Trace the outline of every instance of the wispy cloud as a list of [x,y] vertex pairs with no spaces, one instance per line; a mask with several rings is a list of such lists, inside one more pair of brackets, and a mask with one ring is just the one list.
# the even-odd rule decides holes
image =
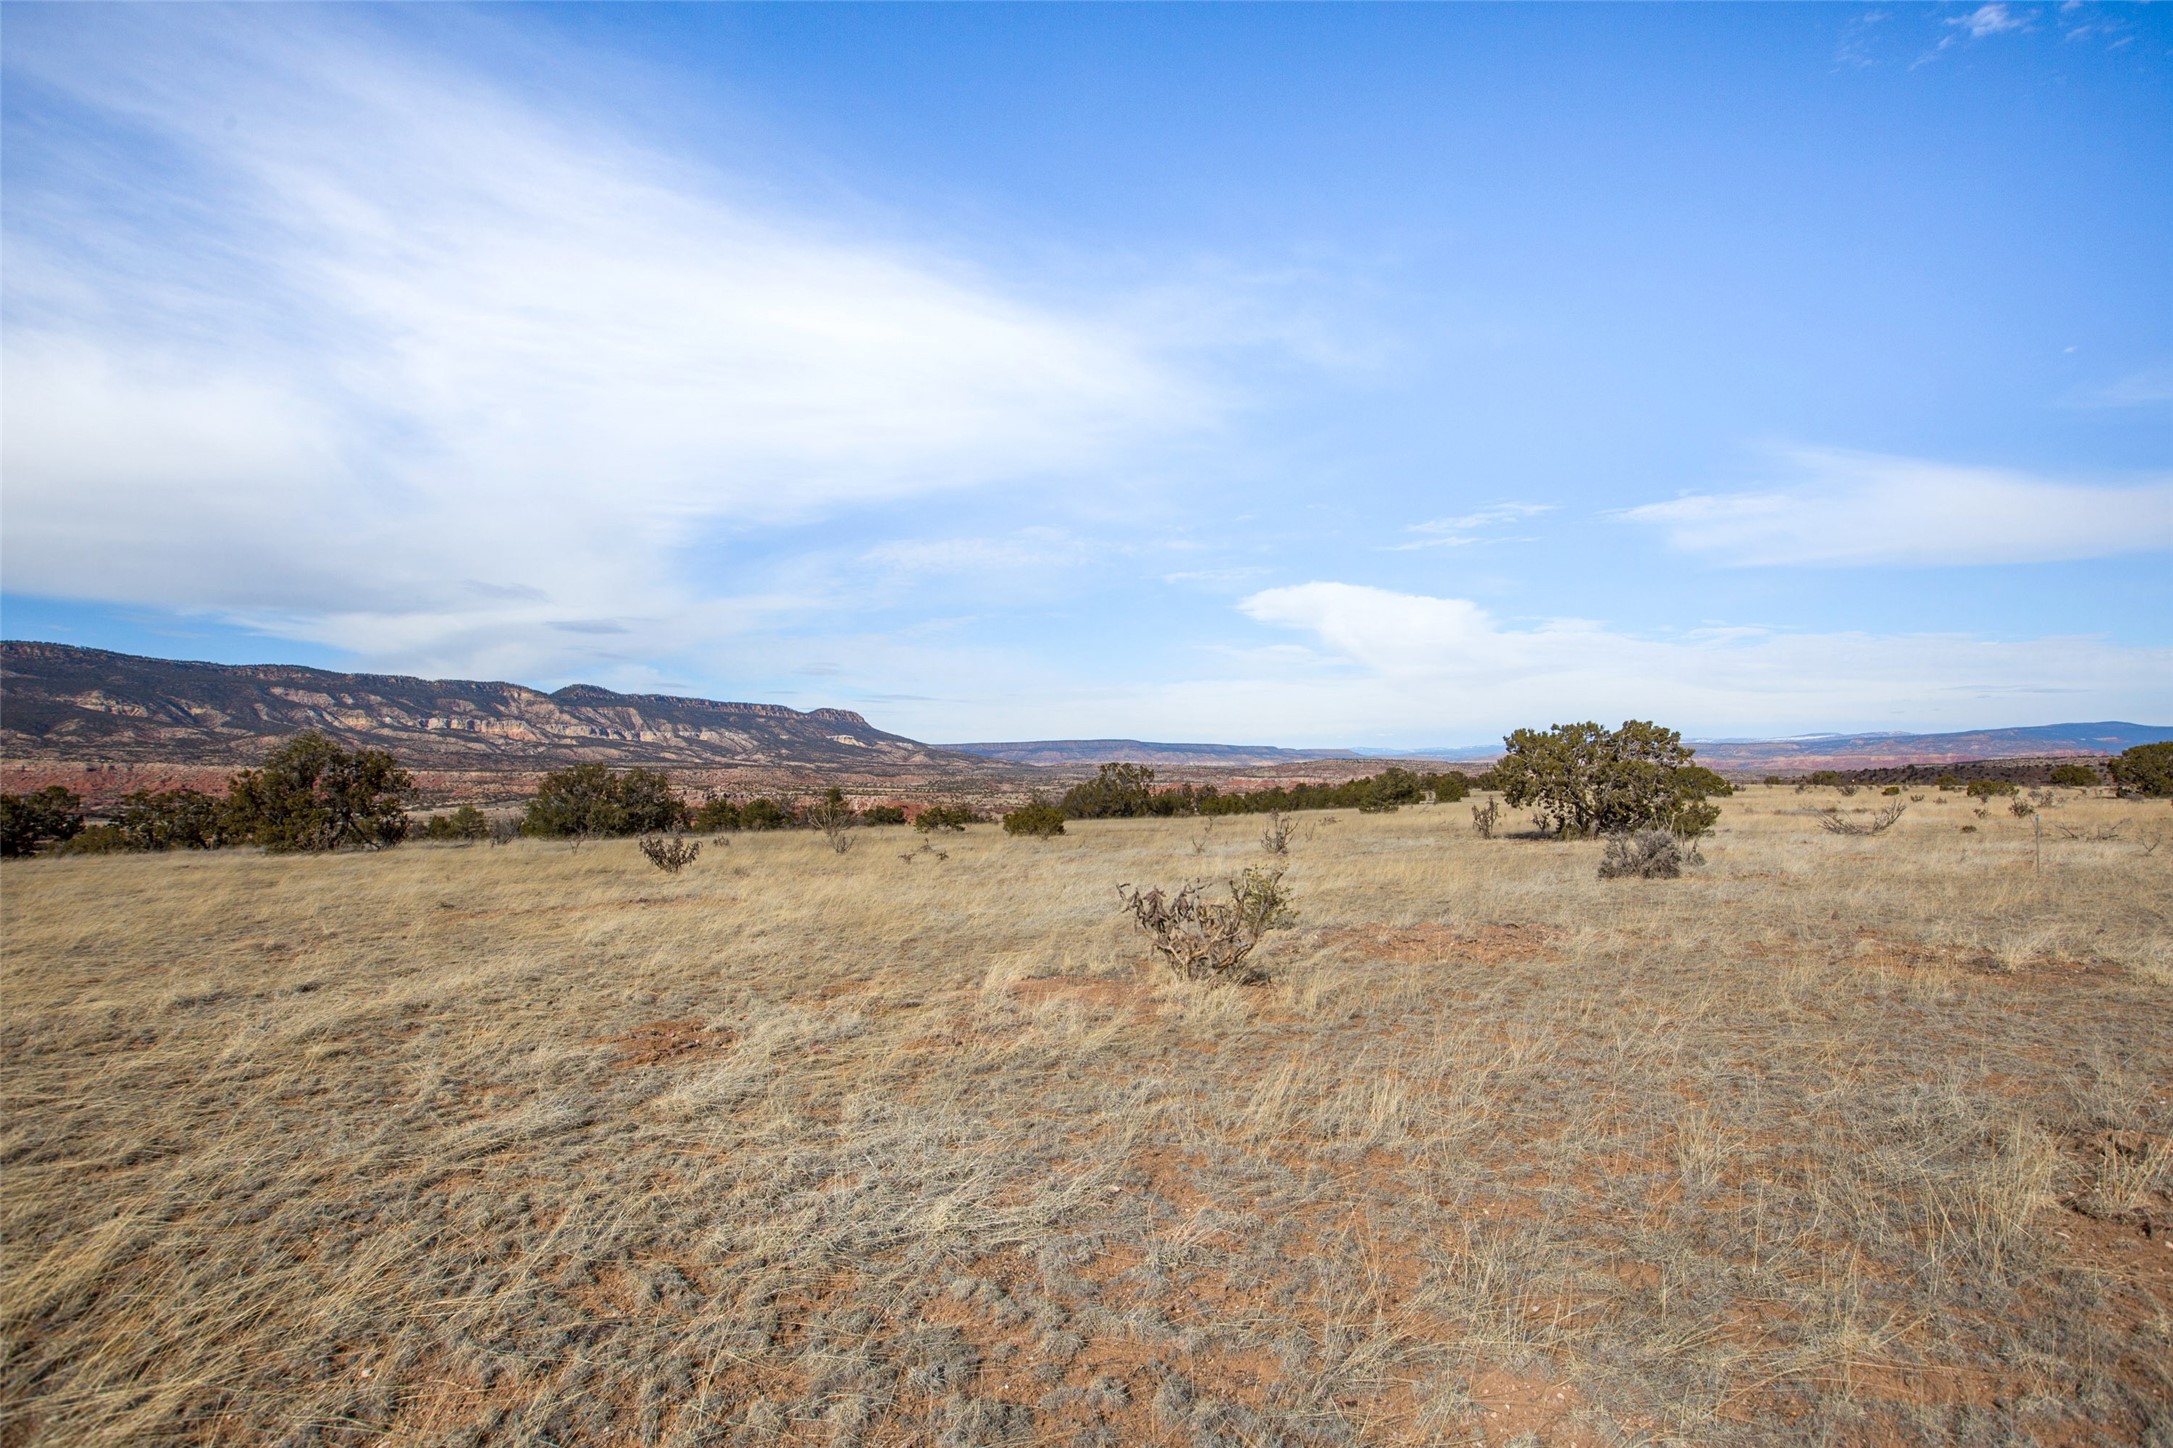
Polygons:
[[2062,396],[2061,403],[2068,407],[2101,408],[2158,406],[2173,402],[2173,362],[2143,369],[2102,385],[2076,387]]
[[1835,63],[1860,68],[1869,67],[1877,63],[1874,48],[1874,40],[1879,33],[1876,28],[1889,19],[1888,12],[1873,10],[1854,15],[1843,28],[1836,48]]
[[1277,737],[1317,740],[1386,730],[1408,741],[1453,738],[1511,723],[1583,718],[1655,717],[1708,730],[1791,730],[1852,724],[1897,727],[2034,722],[2091,708],[2119,710],[2113,717],[2160,718],[2173,714],[2173,648],[2128,648],[2089,637],[2001,641],[1966,636],[1803,633],[1716,626],[1655,638],[1580,619],[1510,625],[1470,600],[1409,594],[1336,582],[1314,582],[1252,594],[1239,605],[1251,619],[1310,637],[1314,653],[1305,665],[1254,666],[1252,676],[1186,692],[1185,703],[1232,717],[1276,717],[1288,724]]
[[1984,40],[1994,36],[2033,30],[2035,26],[2029,12],[2019,12],[1996,2],[1982,4],[1965,14],[1944,20],[1945,33],[1936,45],[1917,58],[1912,68],[1929,63],[1956,45]]
[[861,561],[897,574],[940,574],[983,575],[1028,569],[1039,570],[1069,569],[1090,555],[1087,544],[1055,528],[1033,527],[1005,537],[974,537],[890,540],[864,551]]
[[1670,545],[1727,566],[1803,565],[1824,566],[1900,565],[1937,566],[2065,561],[2173,549],[2173,479],[2158,478],[2126,486],[2051,481],[2015,471],[1849,452],[1805,451],[1791,458],[1791,481],[1779,486],[1724,494],[1698,494],[1624,510],[1618,518],[1661,529]]
[[1409,526],[1405,531],[1420,536],[1412,541],[1390,546],[1387,551],[1409,551],[1437,547],[1461,547],[1484,541],[1503,541],[1500,536],[1484,537],[1488,530],[1516,524],[1534,516],[1555,510],[1556,505],[1519,502],[1505,502],[1482,508],[1469,514],[1432,520]]
[[11,590],[209,610],[373,655],[551,673],[585,620],[631,620],[651,650],[703,634],[748,608],[687,567],[686,548],[716,527],[797,520],[951,489],[1045,487],[1212,420],[1222,403],[1150,330],[1031,302],[963,264],[736,195],[729,178],[687,170],[595,114],[541,109],[391,40],[366,18],[322,12],[77,12],[10,29],[9,81],[63,121],[11,139],[5,398],[6,569]]
[[2030,29],[2030,25],[2026,17],[2015,13],[2002,3],[1985,3],[1965,15],[1949,19],[1946,23],[1973,41],[1994,35]]
[[1163,574],[1163,582],[1173,584],[1190,584],[1216,588],[1224,588],[1243,584],[1266,575],[1269,570],[1262,566],[1235,566],[1215,569],[1182,570]]

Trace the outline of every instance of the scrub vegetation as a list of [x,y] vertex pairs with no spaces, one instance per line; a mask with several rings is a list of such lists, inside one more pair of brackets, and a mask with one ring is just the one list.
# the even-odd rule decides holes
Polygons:
[[304,732],[272,751],[260,767],[232,773],[219,796],[189,788],[134,792],[122,797],[109,820],[87,826],[82,799],[57,785],[30,795],[0,797],[0,855],[23,856],[49,845],[84,854],[218,848],[253,844],[276,853],[388,848],[407,838],[411,823],[406,807],[413,792],[413,778],[386,752],[370,749],[346,750],[321,734]]
[[0,1440],[12,1445],[175,1443],[1078,1444],[2163,1443],[2173,1419],[2173,876],[2141,843],[2137,801],[2069,798],[2048,806],[2065,835],[1940,794],[1876,835],[1834,835],[1792,787],[1736,793],[1678,879],[1598,879],[1605,841],[1482,836],[1459,804],[1317,814],[1270,867],[1287,908],[1242,962],[1254,986],[1180,979],[1116,896],[1118,882],[1173,891],[1268,866],[1253,835],[1165,819],[1077,820],[1043,840],[969,828],[928,854],[899,826],[842,855],[811,831],[746,834],[665,877],[629,842],[410,843],[384,852],[68,855],[6,864],[5,1191],[0,1197]]
[[1157,786],[1155,769],[1129,761],[1100,764],[1096,778],[1069,788],[1056,809],[1069,818],[1096,819],[1276,813],[1298,810],[1356,809],[1368,813],[1392,812],[1406,804],[1461,800],[1474,783],[1462,770],[1421,774],[1399,766],[1337,784],[1299,783],[1223,793],[1214,785]]

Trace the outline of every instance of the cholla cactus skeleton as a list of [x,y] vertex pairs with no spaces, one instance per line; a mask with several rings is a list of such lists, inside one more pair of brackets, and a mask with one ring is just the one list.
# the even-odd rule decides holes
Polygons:
[[1122,908],[1130,912],[1155,949],[1178,975],[1187,980],[1225,979],[1256,980],[1259,972],[1244,965],[1266,932],[1292,923],[1296,917],[1281,886],[1284,867],[1251,867],[1226,883],[1231,897],[1227,902],[1203,899],[1199,882],[1188,883],[1171,896],[1159,888],[1140,889],[1127,884],[1117,887]]
[[1868,821],[1853,821],[1832,811],[1821,816],[1821,825],[1827,832],[1845,835],[1877,835],[1892,827],[1905,812],[1908,805],[1897,801],[1880,810]]
[[698,857],[701,849],[700,842],[688,840],[676,831],[669,835],[646,835],[639,842],[642,853],[660,870],[674,876]]

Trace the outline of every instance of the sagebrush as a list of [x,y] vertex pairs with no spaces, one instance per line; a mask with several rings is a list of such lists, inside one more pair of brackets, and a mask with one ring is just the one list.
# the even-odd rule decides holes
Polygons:
[[1602,879],[1636,878],[1647,879],[1675,879],[1681,875],[1684,859],[1683,849],[1676,836],[1665,830],[1647,829],[1606,836],[1603,856],[1598,867],[1598,877]]

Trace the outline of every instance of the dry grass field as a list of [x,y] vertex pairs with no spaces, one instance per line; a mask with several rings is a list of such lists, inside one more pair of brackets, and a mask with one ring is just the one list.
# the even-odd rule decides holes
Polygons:
[[1597,881],[1598,844],[1475,838],[1463,805],[1305,819],[1288,878],[1301,919],[1262,948],[1268,984],[1208,989],[1168,980],[1115,905],[1115,884],[1225,876],[1258,857],[1258,823],[1110,822],[1037,844],[982,827],[908,863],[909,830],[867,830],[842,858],[809,833],[734,837],[667,879],[628,843],[437,847],[312,859],[241,853],[24,860],[0,870],[6,969],[0,1444],[1090,1444],[2173,1443],[2173,846],[2146,855],[2141,832],[2173,829],[2165,804],[2070,799],[2051,814],[2039,872],[2029,823],[1935,794],[1877,838],[1825,834],[1806,807],[1879,802],[1754,788],[1732,800],[1702,866],[1676,882]]

